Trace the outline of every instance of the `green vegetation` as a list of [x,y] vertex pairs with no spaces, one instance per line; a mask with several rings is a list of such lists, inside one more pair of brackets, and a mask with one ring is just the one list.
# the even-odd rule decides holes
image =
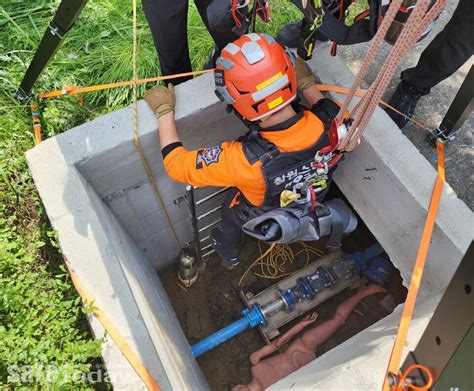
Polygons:
[[[59,0],[4,0],[0,6],[0,78],[1,82],[0,107],[0,384],[8,388],[32,385],[20,375],[36,371],[31,379],[38,387],[56,389],[69,378],[69,388],[92,388],[91,384],[77,376],[92,371],[100,355],[100,341],[93,341],[87,326],[84,309],[63,266],[59,249],[27,167],[24,152],[34,146],[34,142],[29,107],[20,105],[14,94],[44,32],[58,5]],[[34,88],[36,92],[59,89],[67,85],[84,86],[131,79],[132,74],[131,65],[131,1],[107,0],[90,0],[76,25]],[[41,103],[43,138],[50,137],[98,116],[129,104],[131,96],[130,87],[85,94],[83,106],[79,105],[77,95]],[[199,69],[206,60],[213,44],[191,1],[188,32],[193,69]],[[138,31],[139,52],[138,67],[139,79],[159,75],[157,56],[143,13],[139,8]],[[266,25],[258,24],[258,30],[274,33],[284,24],[299,19],[298,11],[286,0],[276,0],[271,3],[273,21]],[[47,380],[43,369],[52,364],[62,373]],[[139,87],[139,97],[148,86],[143,85]]]

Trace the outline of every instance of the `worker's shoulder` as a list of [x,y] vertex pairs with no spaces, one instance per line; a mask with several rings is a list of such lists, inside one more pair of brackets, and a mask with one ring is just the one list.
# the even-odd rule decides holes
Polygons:
[[225,154],[226,155],[226,159],[237,159],[244,154],[241,141],[237,140],[233,140],[235,141],[225,141],[220,144],[219,147]]
[[312,108],[306,109],[304,111],[304,115],[302,119],[303,120],[315,122],[321,122],[321,118],[318,116],[318,112],[317,110],[313,110],[314,105]]
[[221,147],[224,148],[222,149],[229,153],[241,153],[242,151],[242,142],[239,140],[233,140],[231,141],[226,141],[221,143]]

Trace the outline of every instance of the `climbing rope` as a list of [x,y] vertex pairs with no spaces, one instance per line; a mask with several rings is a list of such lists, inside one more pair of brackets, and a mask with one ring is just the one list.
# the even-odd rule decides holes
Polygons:
[[[437,0],[427,13],[431,0],[418,0],[417,4],[408,19],[406,24],[384,64],[380,68],[381,70],[363,98],[359,101],[351,112],[352,121],[347,137],[339,144],[338,149],[342,151],[352,151],[358,144],[360,138],[375,110],[381,98],[401,61],[406,54],[418,40],[422,33],[438,16],[444,8],[446,0]],[[393,0],[375,36],[359,72],[346,98],[338,115],[337,119],[342,122],[343,116],[372,63],[387,31],[401,5],[402,0]]]
[[259,240],[258,245],[260,255],[246,270],[239,281],[239,286],[241,286],[249,272],[256,267],[260,267],[260,271],[253,274],[256,276],[265,279],[278,279],[292,274],[295,272],[288,272],[285,266],[287,263],[294,264],[300,254],[306,253],[306,257],[305,262],[302,268],[306,267],[310,262],[310,255],[312,254],[319,257],[324,256],[324,252],[315,248],[309,246],[302,242],[298,242],[303,248],[295,253],[290,245],[273,243],[269,247],[263,254],[262,252],[261,243]]
[[132,85],[132,106],[134,143],[138,154],[145,170],[150,184],[155,195],[163,211],[175,241],[179,248],[182,248],[181,243],[166,206],[164,202],[149,164],[141,146],[139,136],[138,117],[137,94],[137,67],[136,63],[137,55],[137,29],[136,0],[132,0],[133,8],[133,26],[132,30],[133,34],[132,57],[132,72],[133,76]]

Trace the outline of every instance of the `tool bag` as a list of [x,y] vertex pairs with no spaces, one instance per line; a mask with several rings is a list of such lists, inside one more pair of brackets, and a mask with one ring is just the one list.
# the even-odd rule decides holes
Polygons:
[[270,243],[290,243],[298,241],[317,241],[324,237],[329,237],[326,246],[331,249],[335,249],[339,247],[343,236],[352,232],[357,228],[357,219],[350,209],[342,199],[334,199],[323,203],[317,203],[316,207],[313,211],[308,204],[302,205],[292,204],[286,207],[274,209],[250,220],[243,224],[242,229],[245,233],[257,239]]

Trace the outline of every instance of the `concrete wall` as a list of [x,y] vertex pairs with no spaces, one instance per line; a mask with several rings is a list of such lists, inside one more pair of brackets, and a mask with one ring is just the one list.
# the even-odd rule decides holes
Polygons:
[[[437,173],[429,163],[393,122],[383,110],[377,109],[364,134],[362,142],[340,165],[335,175],[335,181],[374,235],[400,270],[405,281],[409,281],[416,256],[431,196]],[[420,289],[423,296],[444,290],[474,236],[473,213],[456,195],[447,183],[444,188],[422,283]],[[327,48],[321,48],[318,55],[311,62],[312,67],[326,84],[334,84],[350,87],[354,78],[346,65],[338,58],[329,57]],[[345,96],[335,94],[336,98],[343,102]]]
[[[406,283],[410,280],[436,176],[436,172],[429,163],[401,132],[384,111],[377,109],[365,133],[360,146],[341,163],[334,177],[336,183],[399,269]],[[392,314],[270,387],[269,390],[304,389],[333,390],[377,390],[381,388],[403,307],[399,306]],[[449,185],[445,185],[420,289],[416,308],[405,351],[413,350],[422,334],[444,290],[448,284],[474,236],[473,215],[471,210],[458,198]],[[326,49],[319,50],[319,54],[310,64],[324,83],[351,86],[353,78],[347,67],[337,58],[328,58]],[[344,96],[334,96],[342,101]]]
[[[53,226],[58,232],[61,249],[99,306],[106,312],[164,389],[205,389],[207,384],[191,354],[186,340],[154,269],[164,267],[177,256],[179,248],[173,240],[161,209],[150,188],[133,143],[131,109],[127,108],[99,118],[46,141],[26,154],[37,187]],[[365,135],[361,146],[342,163],[335,177],[337,183],[369,228],[381,243],[406,279],[410,277],[436,173],[428,163],[394,125],[384,113],[378,110]],[[445,288],[472,237],[472,213],[446,185],[421,290],[420,306],[428,318],[437,301],[423,299]],[[212,75],[206,75],[177,87],[177,113],[178,127],[184,143],[189,148],[212,145],[222,140],[233,138],[245,129],[232,115],[226,114],[212,91]],[[140,139],[170,213],[183,243],[191,238],[185,204],[174,205],[172,201],[184,193],[183,185],[172,183],[163,172],[154,116],[142,100],[139,104],[139,127]],[[353,343],[354,355],[345,355],[344,349],[334,350],[335,358],[352,370],[346,378],[347,388],[360,386],[368,391],[375,383],[366,383],[361,377],[365,368],[356,352],[367,354],[382,369],[389,357],[384,353],[392,341],[399,315],[395,314],[345,343]],[[328,48],[320,48],[312,65],[324,83],[349,85],[353,78],[338,58],[328,57]],[[137,382],[136,376],[110,340],[105,346],[104,358],[109,369],[119,368],[114,384],[117,389],[126,389]],[[300,372],[288,376],[288,382],[306,387],[325,371],[330,371],[324,361],[326,356],[304,367],[305,383],[300,382]],[[372,331],[378,327],[383,329],[384,338],[376,339]],[[92,320],[93,329],[100,335],[102,329]],[[322,389],[331,389],[328,382]]]
[[[76,167],[68,150],[71,139],[60,137],[48,140],[27,153],[31,170],[53,227],[57,230],[62,251],[85,286],[96,306],[102,309],[164,390],[207,389],[207,383],[192,355],[185,336],[156,272],[146,260],[144,255],[111,211]],[[146,389],[130,365],[122,355],[113,341],[107,339],[103,347],[103,357],[115,390]],[[89,320],[97,337],[102,337],[104,331],[98,320],[90,316]]]
[[[132,138],[131,110],[127,108],[94,120],[69,132],[75,132],[76,137],[93,132],[95,150],[101,149],[101,153],[91,153],[82,160],[78,160],[77,166],[98,194],[106,203],[124,226],[154,267],[162,268],[174,260],[179,249],[176,243],[160,205],[152,189],[135,148]],[[178,95],[176,118],[182,140],[186,147],[190,149],[215,145],[225,140],[236,138],[245,131],[243,124],[233,115],[227,113],[210,88],[213,82],[211,74],[189,82],[187,88],[197,93],[191,95],[179,92],[184,91],[184,86],[178,86],[176,90]],[[175,205],[173,201],[184,195],[184,185],[171,181],[164,171],[156,128],[157,120],[142,100],[139,104],[139,118],[141,141],[144,151],[155,176],[158,186],[183,246],[193,237],[185,203]],[[204,188],[200,193],[205,194]]]

